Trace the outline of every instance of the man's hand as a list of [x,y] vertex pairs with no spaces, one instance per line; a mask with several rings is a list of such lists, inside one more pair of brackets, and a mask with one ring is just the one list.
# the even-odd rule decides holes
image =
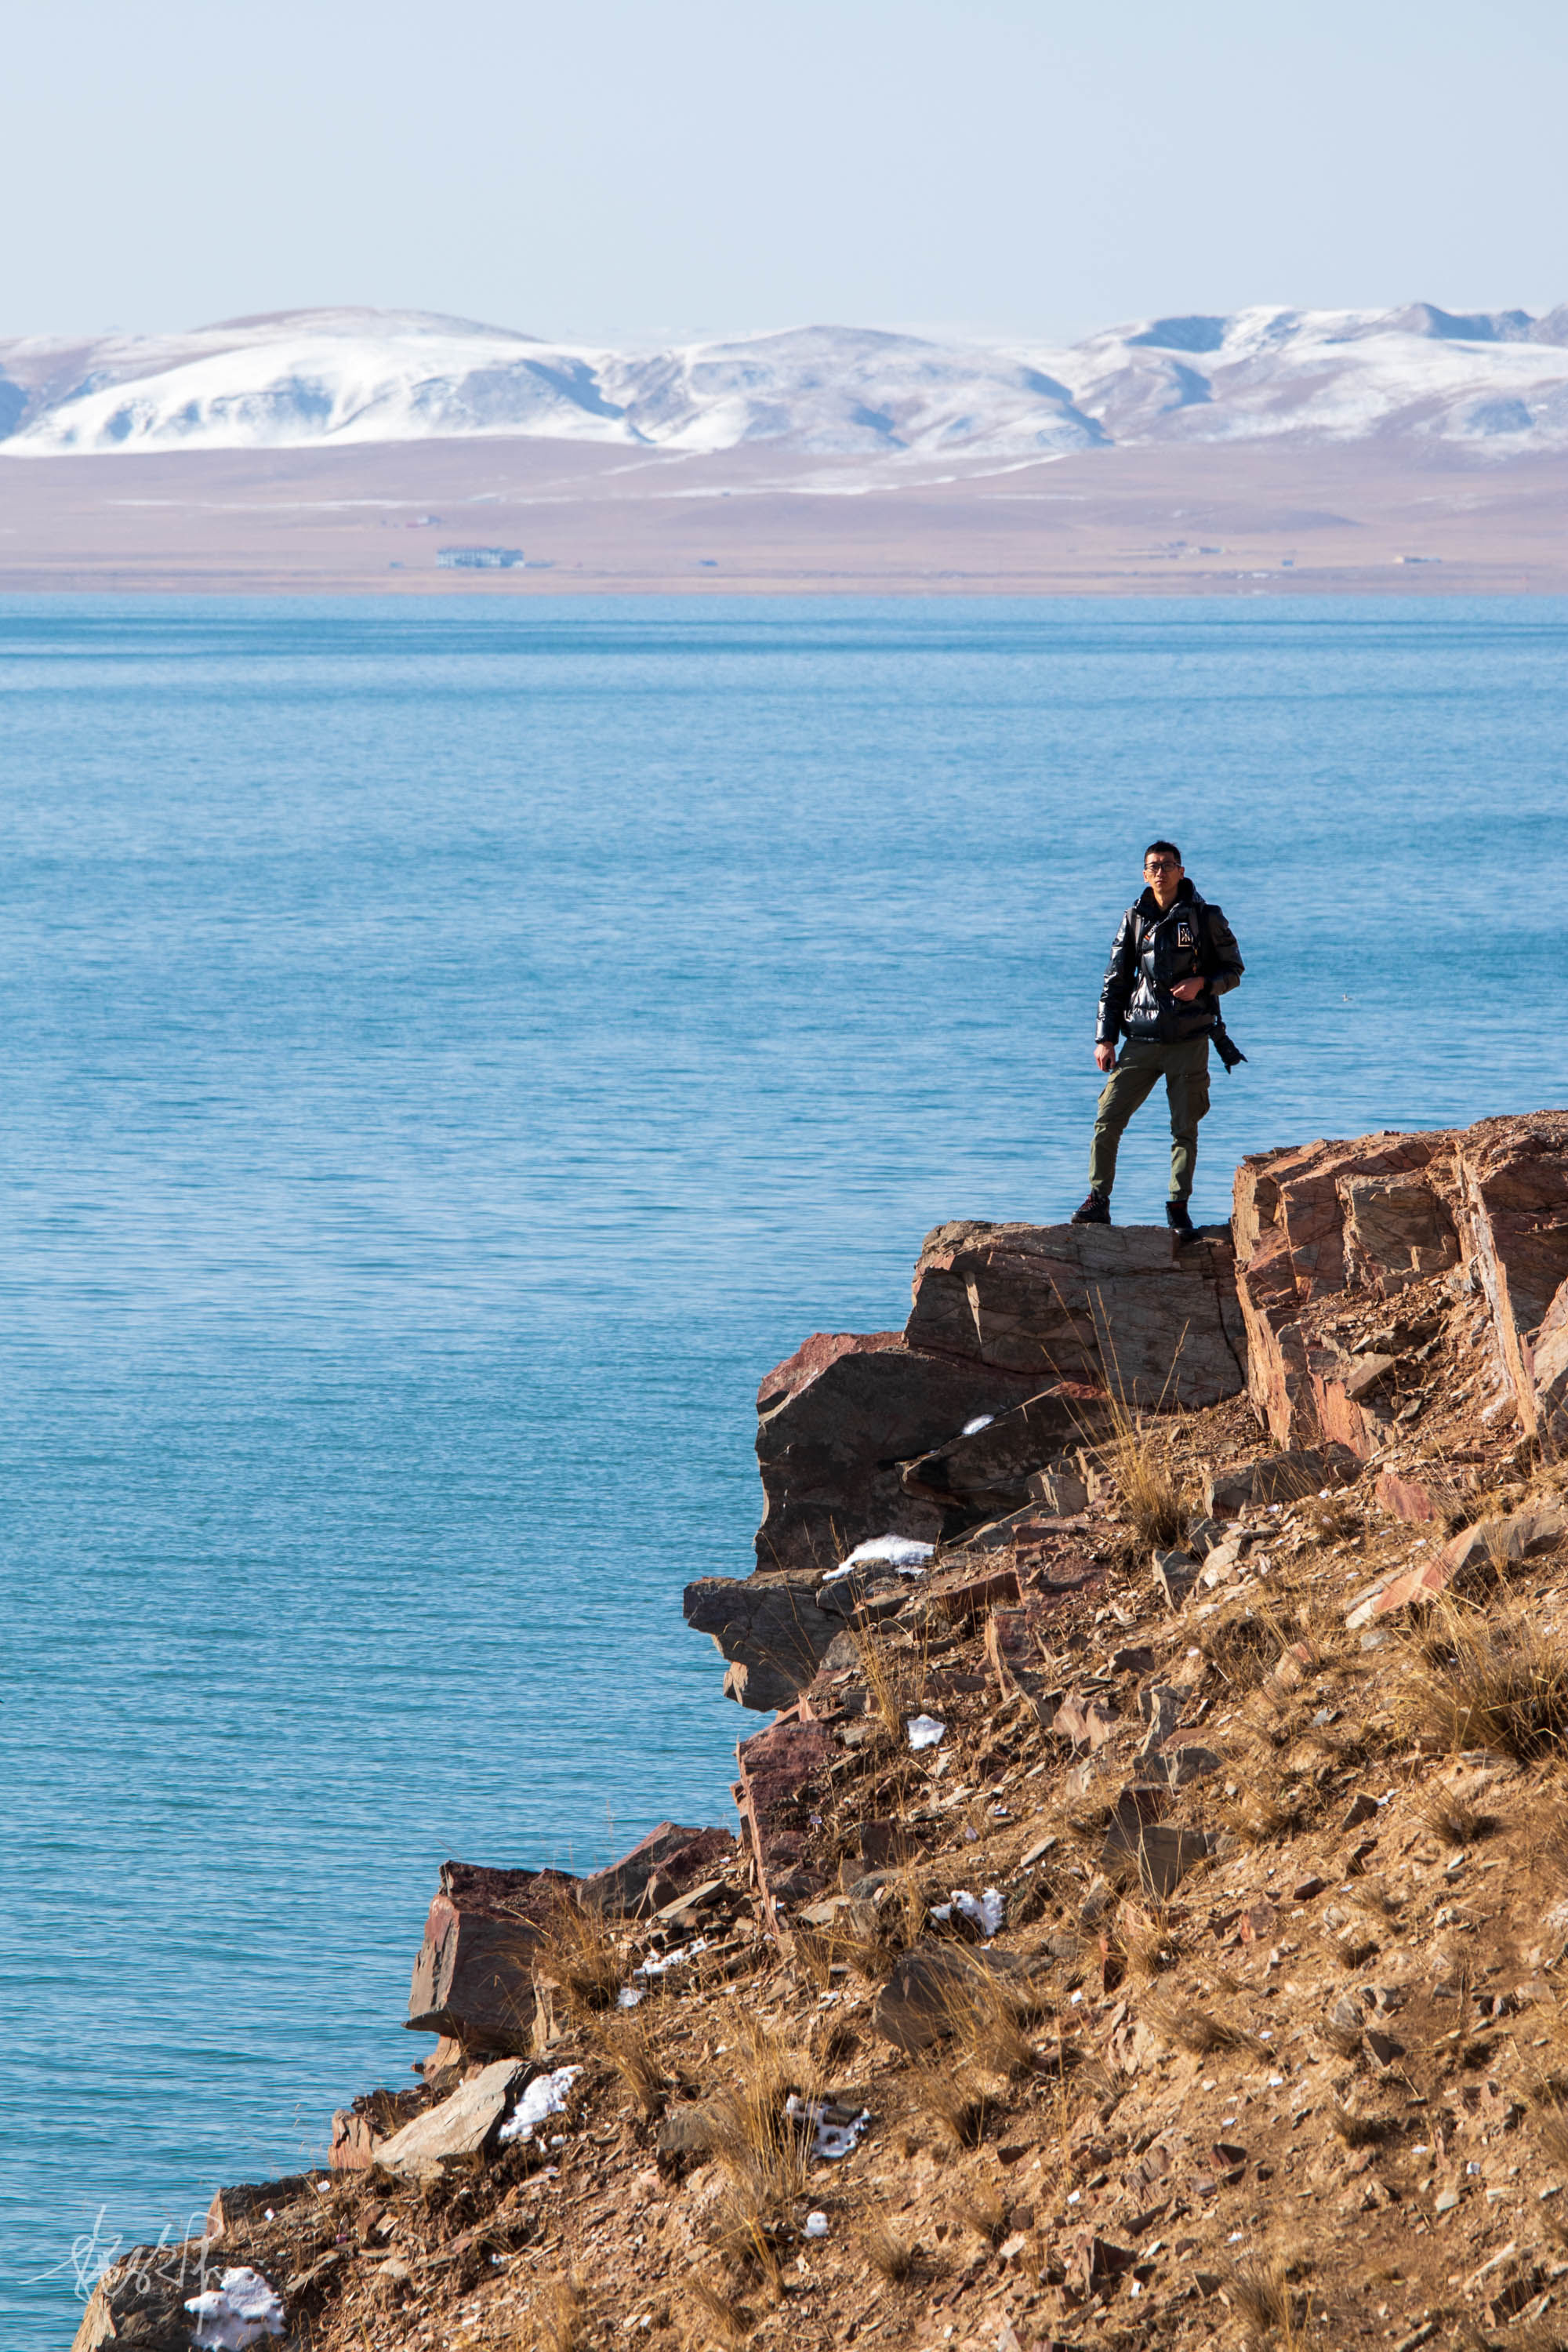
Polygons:
[[1112,1069],[1115,1062],[1115,1047],[1109,1044],[1101,1043],[1096,1045],[1095,1056],[1097,1067],[1100,1072],[1105,1073]]
[[1206,983],[1202,977],[1194,977],[1173,985],[1171,992],[1173,997],[1181,1002],[1192,1002],[1203,992]]

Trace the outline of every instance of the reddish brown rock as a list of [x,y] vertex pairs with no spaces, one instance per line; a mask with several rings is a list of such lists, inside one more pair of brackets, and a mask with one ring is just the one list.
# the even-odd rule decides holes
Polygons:
[[1537,1411],[1533,1345],[1559,1290],[1568,1279],[1568,1111],[1486,1121],[1465,1134],[1461,1154],[1462,1192],[1475,1265],[1485,1293],[1521,1425],[1527,1434],[1536,1434]]
[[1120,1391],[1131,1401],[1199,1408],[1237,1392],[1245,1381],[1231,1252],[1226,1239],[1212,1235],[1173,1255],[1169,1234],[1154,1227],[1035,1226],[956,1221],[928,1234],[917,1265],[906,1338],[911,1345],[1010,1369],[1036,1383],[1071,1381],[1100,1392]]
[[[907,1493],[934,1504],[943,1512],[942,1533],[952,1536],[973,1521],[1003,1517],[1041,1499],[1037,1483],[1052,1475],[1045,1467],[1100,1431],[1100,1409],[1094,1398],[1081,1393],[1084,1384],[1056,1383],[990,1421],[984,1429],[959,1435],[905,1466],[901,1480]],[[1075,1478],[1073,1487],[1081,1496],[1075,1508],[1087,1506],[1087,1489]]]
[[822,1890],[823,1877],[807,1860],[811,1812],[819,1783],[833,1755],[827,1732],[819,1723],[800,1721],[776,1724],[739,1743],[736,1750],[740,1777],[732,1790],[742,1820],[743,1840],[751,1849],[765,1923],[775,1937],[781,1933],[779,1905],[804,1901]]
[[746,1579],[704,1578],[686,1587],[683,1602],[687,1623],[708,1633],[731,1667],[725,1685],[726,1692],[750,1709],[770,1711],[789,1706],[815,1677],[828,1649],[843,1627],[843,1617],[817,1607],[816,1575],[809,1571],[792,1575],[759,1573]]
[[1534,1405],[1536,1432],[1545,1459],[1554,1462],[1568,1457],[1568,1284],[1566,1280],[1556,1292],[1533,1347]]
[[1379,1472],[1373,1486],[1374,1500],[1393,1517],[1407,1522],[1426,1523],[1439,1516],[1443,1506],[1434,1489],[1420,1479],[1404,1476],[1391,1469]]
[[[1403,1300],[1420,1284],[1431,1316],[1459,1280],[1484,1293],[1517,1426],[1533,1435],[1542,1412],[1534,1357],[1557,1291],[1568,1278],[1568,1112],[1542,1112],[1524,1118],[1487,1120],[1471,1129],[1325,1141],[1245,1160],[1237,1177],[1235,1208],[1238,1296],[1247,1328],[1249,1395],[1259,1416],[1280,1444],[1332,1438],[1364,1458],[1384,1447],[1398,1423],[1407,1367],[1346,1353],[1342,1305],[1367,1295]],[[1568,1339],[1549,1375],[1568,1389]]]
[[440,1890],[431,1906],[413,1976],[406,2024],[410,2030],[449,2035],[472,2050],[522,2053],[530,2047],[534,2008],[531,1962],[551,1906],[574,1897],[580,1882],[561,1872],[493,1869],[449,1862],[442,1865]]
[[714,1827],[694,1828],[664,1822],[652,1830],[619,1861],[588,1875],[581,1884],[580,1900],[613,1916],[658,1908],[684,1895],[710,1874],[715,1865],[733,1855],[735,1841],[730,1831]]
[[816,1336],[765,1377],[759,1390],[757,1450],[764,1496],[763,1517],[755,1541],[759,1570],[822,1571],[838,1564],[860,1541],[891,1533],[933,1542],[942,1530],[944,1507],[905,1489],[900,1465],[949,1442],[977,1416],[1005,1414],[1041,1385],[1041,1377],[910,1346],[895,1334]]

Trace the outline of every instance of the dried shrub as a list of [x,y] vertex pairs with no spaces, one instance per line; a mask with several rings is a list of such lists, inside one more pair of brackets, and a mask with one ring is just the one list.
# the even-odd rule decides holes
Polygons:
[[1350,2107],[1342,2102],[1334,2101],[1329,2110],[1329,2120],[1335,2134],[1348,2147],[1358,2148],[1382,2144],[1398,2130],[1397,2119],[1389,2116],[1365,2113]]
[[1489,1834],[1498,1825],[1494,1817],[1486,1814],[1456,1793],[1439,1790],[1419,1816],[1422,1825],[1438,1841],[1454,1847],[1468,1847]]
[[616,2005],[624,1979],[624,1955],[601,1910],[579,1905],[570,1895],[557,1896],[544,1916],[533,1958],[535,1973],[561,1987],[574,2022]]
[[1267,2048],[1256,2034],[1233,2021],[1222,2019],[1193,2003],[1156,1995],[1142,2003],[1142,2015],[1157,2032],[1194,2054],[1207,2055],[1229,2050],[1259,2054]]
[[644,2117],[650,2120],[661,2114],[670,2081],[659,2059],[651,2029],[642,2007],[628,2011],[619,2009],[594,2014],[586,2022],[584,2042],[608,2065],[623,2090]]
[[1449,1753],[1486,1748],[1530,1763],[1552,1750],[1568,1728],[1568,1639],[1551,1633],[1519,1611],[1482,1612],[1449,1604],[1417,1649],[1401,1696],[1401,1712],[1413,1737],[1435,1737]]
[[913,2245],[900,2234],[886,2221],[877,2220],[868,2226],[863,2240],[866,2255],[874,2271],[890,2284],[901,2284],[910,2277],[915,2269],[916,2256]]
[[724,2293],[700,2278],[693,2277],[688,2288],[701,2327],[710,2339],[726,2347],[741,2344],[755,2324],[753,2315],[742,2301]]
[[1127,1550],[1145,1562],[1152,1549],[1173,1549],[1184,1542],[1194,1515],[1193,1498],[1176,1464],[1168,1432],[1142,1422],[1119,1395],[1111,1398],[1112,1437],[1100,1450],[1100,1458],[1115,1480],[1121,1516],[1128,1529]]
[[1256,1688],[1272,1670],[1286,1649],[1302,1638],[1302,1626],[1293,1614],[1243,1609],[1209,1620],[1197,1633],[1197,1643],[1206,1661],[1235,1695]]
[[761,2021],[742,2016],[735,2056],[738,2077],[708,2100],[714,2152],[734,2187],[762,2216],[770,2217],[804,2193],[809,2160],[809,2137],[784,2109],[792,2091],[807,2099],[819,2093],[812,2068],[784,2048]]
[[1226,2282],[1229,2299],[1240,2320],[1249,2342],[1259,2343],[1277,2332],[1288,2346],[1295,2340],[1299,2315],[1297,2302],[1289,2288],[1287,2266],[1279,2256],[1255,2259],[1237,2264]]
[[979,2181],[973,2184],[965,2196],[959,2200],[953,2209],[954,2216],[960,2224],[972,2231],[989,2246],[998,2245],[1007,2232],[1007,2210],[998,2191],[990,2183]]
[[1532,2120],[1535,2135],[1543,2153],[1552,2164],[1568,2173],[1568,2102],[1560,2094],[1551,2093],[1535,2105]]
[[1244,1843],[1259,1845],[1279,1843],[1295,1833],[1304,1824],[1300,1801],[1281,1786],[1272,1790],[1255,1783],[1242,1788],[1235,1799],[1224,1801],[1218,1809],[1224,1826]]
[[585,2288],[576,2273],[550,2279],[543,2284],[535,2299],[532,2316],[535,2345],[540,2352],[584,2352],[589,2337]]
[[939,2138],[954,2150],[977,2147],[984,2132],[988,2106],[984,2095],[974,2084],[962,2078],[945,2066],[923,2062],[910,2068],[908,2080],[912,2103],[936,2127]]
[[1125,1966],[1128,1976],[1135,1983],[1148,1982],[1178,1964],[1183,1947],[1168,1906],[1152,1902],[1146,1907],[1122,1903],[1110,1939]]

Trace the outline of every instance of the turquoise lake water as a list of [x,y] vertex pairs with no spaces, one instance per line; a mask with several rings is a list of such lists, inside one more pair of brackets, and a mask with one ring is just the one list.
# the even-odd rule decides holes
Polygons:
[[[921,1234],[950,1215],[1057,1220],[1082,1196],[1098,979],[1148,837],[1173,833],[1200,889],[1226,906],[1249,969],[1227,1012],[1249,1066],[1215,1082],[1194,1209],[1222,1216],[1238,1154],[1327,1132],[1457,1122],[1565,1100],[1561,946],[1549,946],[1563,828],[1568,605],[1559,601],[558,602],[0,601],[4,1080],[0,1352],[5,1858],[0,1955],[11,1988],[0,2155],[0,2352],[64,2352],[97,2253],[185,2227],[216,2187],[321,2157],[332,2106],[406,2070],[426,2044],[399,2025],[440,1860],[594,1866],[663,1817],[724,1822],[739,1713],[721,1696],[721,1662],[679,1619],[689,1577],[747,1571],[759,1500],[752,1447],[757,1378],[811,1330],[898,1324]],[[1125,1145],[1117,1215],[1159,1220],[1168,1147],[1152,1102]]]

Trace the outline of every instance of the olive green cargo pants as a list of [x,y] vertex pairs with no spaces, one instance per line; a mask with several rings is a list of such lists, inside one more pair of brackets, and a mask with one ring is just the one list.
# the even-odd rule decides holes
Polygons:
[[1162,1076],[1165,1080],[1172,1129],[1171,1197],[1186,1201],[1193,1189],[1199,1123],[1209,1108],[1208,1035],[1171,1043],[1128,1040],[1100,1096],[1089,1158],[1089,1185],[1094,1191],[1109,1196],[1113,1186],[1120,1139],[1130,1118],[1148,1097]]

